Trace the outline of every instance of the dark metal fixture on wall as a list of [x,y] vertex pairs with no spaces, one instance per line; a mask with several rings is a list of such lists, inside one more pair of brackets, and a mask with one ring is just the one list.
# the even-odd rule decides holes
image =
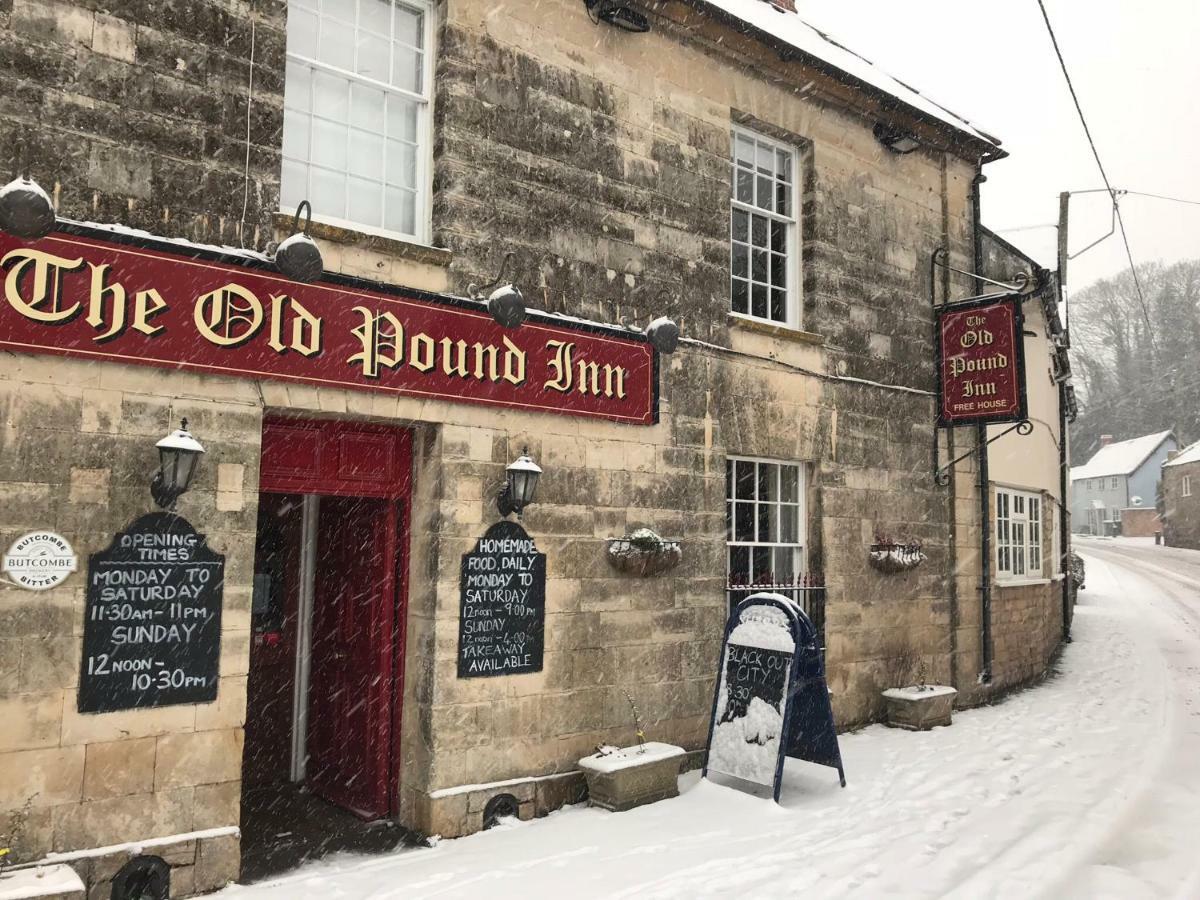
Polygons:
[[661,317],[651,321],[646,330],[646,334],[649,341],[660,353],[669,354],[674,352],[678,345],[680,337],[680,329],[674,321],[666,317]]
[[589,16],[596,22],[603,21],[613,26],[629,32],[642,33],[649,31],[650,27],[649,20],[644,14],[617,0],[584,0]]
[[201,455],[205,453],[203,446],[187,431],[187,419],[183,418],[180,428],[156,443],[160,453],[160,466],[151,483],[150,490],[155,503],[164,510],[173,510],[178,497],[187,491],[193,478]]
[[[308,233],[311,222],[311,204],[306,200],[299,204],[293,222],[293,234],[280,243],[275,254],[275,264],[281,273],[294,280],[310,283],[320,277],[324,269],[322,256],[318,246]],[[300,229],[300,217],[303,211],[306,216],[304,227]]]
[[468,293],[474,299],[480,300],[484,291],[491,290],[486,302],[488,313],[498,324],[505,328],[517,328],[526,320],[527,312],[523,296],[519,289],[512,283],[502,283],[505,272],[513,255],[511,251],[505,254],[499,271],[495,279],[481,286],[472,283],[468,287]]
[[0,188],[0,230],[27,240],[37,240],[49,234],[56,224],[55,212],[49,195],[27,173]]
[[528,447],[522,450],[522,456],[506,467],[506,482],[497,495],[497,507],[503,517],[515,512],[520,517],[525,507],[533,503],[537,486],[542,470],[528,455]]
[[895,125],[887,124],[880,122],[875,125],[873,131],[875,138],[885,147],[896,154],[903,155],[913,152],[921,146],[919,139],[912,133]]

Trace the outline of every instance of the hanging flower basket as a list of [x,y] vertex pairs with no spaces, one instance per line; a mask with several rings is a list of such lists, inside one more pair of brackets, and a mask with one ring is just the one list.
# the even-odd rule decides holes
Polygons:
[[896,574],[914,569],[927,559],[919,541],[914,540],[903,543],[878,540],[870,546],[869,561],[872,567],[884,574]]
[[650,529],[642,528],[621,538],[608,540],[607,555],[610,564],[620,572],[646,577],[662,574],[675,568],[683,558],[680,541],[663,539]]

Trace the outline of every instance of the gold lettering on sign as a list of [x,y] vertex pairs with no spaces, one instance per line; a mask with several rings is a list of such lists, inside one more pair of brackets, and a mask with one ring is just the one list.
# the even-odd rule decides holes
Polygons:
[[410,365],[422,372],[429,372],[434,366],[434,355],[435,347],[433,339],[425,333],[418,333],[412,337],[410,347]]
[[[467,355],[468,347],[466,340],[453,341],[449,336],[440,340],[442,351],[442,368],[444,373],[449,376],[457,375],[463,378],[467,377],[468,371]],[[457,356],[452,361],[452,352]]]
[[[551,339],[546,345],[555,353],[548,361],[554,376],[545,383],[546,388],[566,393],[574,389],[585,395],[625,398],[625,378],[627,370],[620,366],[604,365],[582,359],[575,361],[575,344]],[[601,372],[603,372],[603,385],[601,385]]]
[[378,378],[380,365],[393,369],[403,361],[404,326],[391,312],[375,313],[367,307],[358,306],[353,309],[362,315],[363,323],[353,328],[352,333],[359,338],[362,349],[348,358],[347,363],[361,363],[365,377]]
[[111,267],[108,263],[99,265],[88,263],[91,270],[91,282],[89,302],[89,312],[86,320],[93,328],[100,330],[108,328],[94,338],[96,342],[102,343],[119,336],[124,331],[126,311],[126,291],[118,281],[107,285],[107,277]]
[[[121,336],[125,330],[128,311],[127,292],[119,282],[108,283],[110,265],[88,263],[91,270],[88,324],[102,333],[93,338],[97,342],[102,343]],[[134,297],[132,327],[144,335],[151,336],[162,330],[162,326],[152,326],[148,324],[148,319],[166,309],[167,305],[156,289],[137,291]]]
[[149,319],[165,310],[168,305],[156,289],[139,290],[135,295],[135,307],[132,328],[150,337],[163,330],[163,326],[159,325],[152,326],[147,323]]
[[233,347],[247,342],[261,329],[264,317],[261,301],[249,290],[235,283],[230,283],[200,297],[196,302],[194,310],[194,322],[203,337],[218,346]]
[[[32,249],[11,250],[0,262],[0,266],[7,266],[11,261],[16,260],[6,276],[4,289],[7,301],[18,313],[35,321],[53,324],[64,323],[73,317],[81,307],[79,301],[64,308],[62,304],[62,273],[80,269],[84,262],[83,257],[72,260]],[[30,289],[27,296],[21,295],[22,281],[28,273],[32,273],[32,284],[24,285]]]
[[504,360],[504,370],[503,379],[514,385],[519,385],[524,383],[526,375],[526,353],[511,342],[507,336],[502,336],[502,341],[505,347]]
[[550,340],[545,345],[555,353],[548,361],[554,377],[544,382],[544,388],[565,393],[570,391],[573,381],[573,371],[572,364],[575,344],[557,340]]
[[[298,301],[286,294],[271,296],[271,317],[269,346],[281,355],[291,349],[307,357],[315,355],[321,351],[323,321],[318,317],[314,316]],[[292,316],[290,341],[285,345],[283,341],[285,321],[289,314]]]

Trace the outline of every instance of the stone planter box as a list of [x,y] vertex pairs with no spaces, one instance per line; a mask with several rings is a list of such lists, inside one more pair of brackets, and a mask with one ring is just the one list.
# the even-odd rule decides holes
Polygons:
[[660,800],[678,796],[678,774],[687,754],[681,747],[657,742],[650,742],[642,745],[623,748],[604,755],[595,754],[578,761],[587,781],[590,804],[613,811],[623,811]]
[[939,685],[926,685],[891,689],[881,692],[887,703],[887,722],[888,726],[917,730],[927,730],[937,726],[950,725],[953,707],[957,691],[954,687]]

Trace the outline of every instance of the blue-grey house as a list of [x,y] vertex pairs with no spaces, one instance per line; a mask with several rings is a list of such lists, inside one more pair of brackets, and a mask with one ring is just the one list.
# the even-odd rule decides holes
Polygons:
[[1120,534],[1121,510],[1133,507],[1155,507],[1157,483],[1161,476],[1161,467],[1170,452],[1178,449],[1178,441],[1170,430],[1113,443],[1110,436],[1102,436],[1100,448],[1086,464],[1071,468],[1072,496],[1072,531],[1085,534]]

